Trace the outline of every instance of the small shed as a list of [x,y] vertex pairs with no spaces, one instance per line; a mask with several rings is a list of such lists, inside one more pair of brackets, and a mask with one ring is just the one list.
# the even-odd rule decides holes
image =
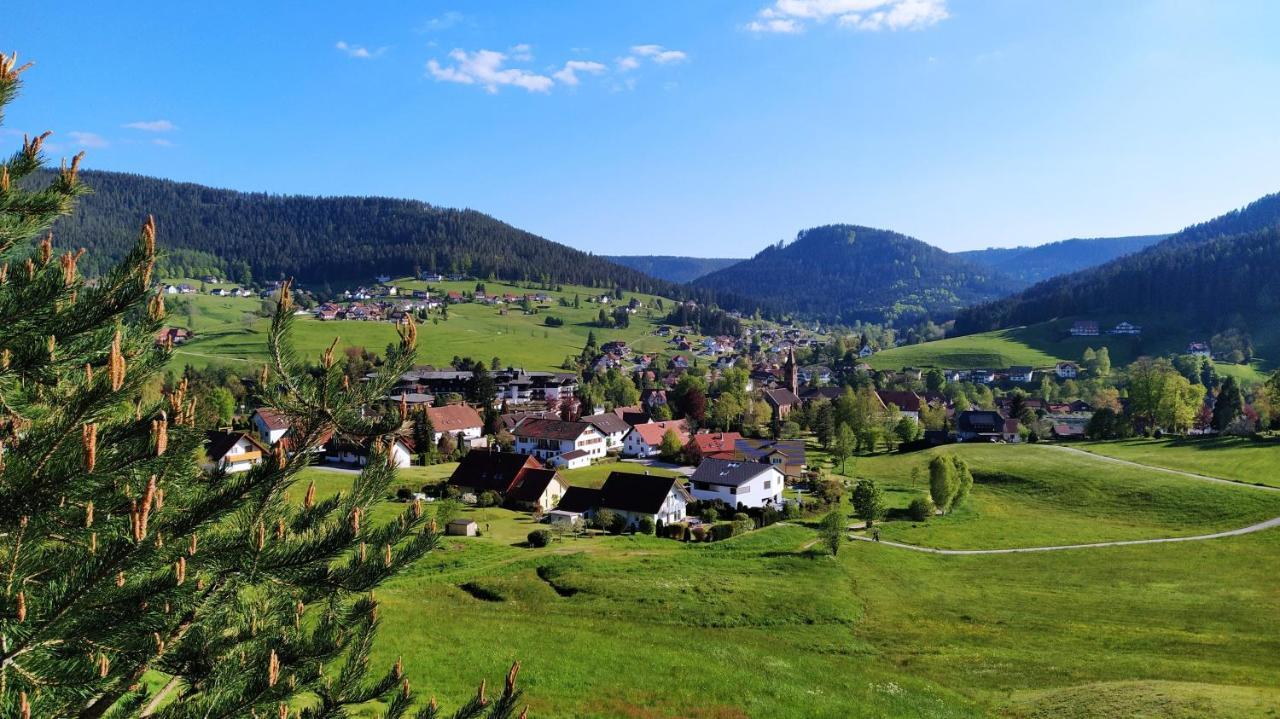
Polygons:
[[446,534],[453,536],[477,536],[478,525],[474,520],[459,518],[450,521],[446,527]]
[[546,513],[546,521],[551,524],[556,525],[576,526],[582,523],[582,513],[557,509]]

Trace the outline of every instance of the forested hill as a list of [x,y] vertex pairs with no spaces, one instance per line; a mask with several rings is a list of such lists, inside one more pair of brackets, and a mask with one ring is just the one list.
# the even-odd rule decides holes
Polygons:
[[1280,313],[1280,193],[1270,195],[1245,207],[1199,225],[1191,226],[1144,250],[1091,269],[1049,279],[1008,298],[965,309],[957,318],[956,331],[961,334],[1035,323],[1060,317],[1117,313],[1159,313],[1179,316],[1190,326],[1216,328],[1232,316],[1253,317]]
[[961,257],[991,268],[1017,280],[1031,284],[1059,275],[1086,269],[1141,250],[1170,236],[1163,234],[1105,238],[1074,238],[1036,246],[1023,246],[1012,248],[992,248],[954,253]]
[[945,316],[966,305],[1006,294],[1017,287],[1011,279],[912,238],[895,232],[852,225],[830,225],[802,231],[794,242],[783,246],[770,246],[752,258],[694,280],[694,287],[733,292],[759,299],[778,309],[845,322],[899,320],[910,321],[925,316]]
[[742,261],[736,258],[705,258],[659,255],[648,255],[644,256],[604,256],[607,260],[642,272],[652,277],[677,283],[687,283],[712,272]]
[[415,270],[464,273],[479,277],[556,282],[608,287],[673,296],[681,291],[675,285],[529,233],[474,210],[443,208],[417,201],[376,197],[313,197],[245,193],[130,174],[96,171],[81,174],[94,192],[82,199],[78,211],[55,226],[55,242],[60,246],[89,248],[82,266],[91,273],[122,256],[148,212],[156,217],[160,243],[171,269],[218,271],[243,283],[246,271],[257,280],[295,277],[307,284],[371,282],[374,275],[406,276]]

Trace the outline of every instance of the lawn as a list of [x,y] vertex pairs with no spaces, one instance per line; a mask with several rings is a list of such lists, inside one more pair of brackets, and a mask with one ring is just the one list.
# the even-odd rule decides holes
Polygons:
[[1255,441],[1247,438],[1225,437],[1200,438],[1138,439],[1072,444],[1076,448],[1103,455],[1149,465],[1202,474],[1244,482],[1280,486],[1280,443]]
[[[489,363],[495,355],[503,365],[521,366],[533,370],[558,369],[567,356],[578,354],[593,331],[600,343],[623,339],[639,352],[671,353],[665,340],[652,334],[665,313],[653,309],[653,296],[626,294],[642,298],[647,308],[632,316],[629,328],[601,329],[593,325],[601,306],[585,301],[600,289],[567,286],[563,291],[547,291],[552,300],[536,314],[526,315],[516,306],[503,315],[497,307],[466,303],[450,306],[447,321],[436,317],[419,327],[418,360],[439,366],[447,365],[455,356],[469,356]],[[270,321],[257,315],[263,301],[255,298],[220,298],[202,294],[177,297],[171,322],[194,330],[196,337],[176,350],[173,364],[203,366],[216,362],[255,365],[266,360],[265,334]],[[317,355],[338,336],[340,349],[359,346],[380,354],[397,336],[390,322],[322,321],[300,316],[295,324],[295,345],[302,355]],[[518,285],[486,281],[486,292],[522,294],[531,291]],[[438,290],[473,291],[476,282],[446,282],[431,285]],[[393,283],[406,289],[421,289],[426,283],[404,280]],[[580,300],[580,308],[558,306],[560,297],[572,302],[576,294]],[[563,326],[551,327],[544,324],[548,315],[563,320]]]
[[[781,524],[718,544],[692,545],[649,537],[562,538],[543,550],[522,546],[532,524],[525,515],[493,508],[467,510],[489,533],[478,538],[446,538],[441,548],[378,591],[385,617],[374,660],[384,665],[400,655],[421,696],[438,695],[448,708],[457,705],[483,676],[493,681],[518,659],[531,717],[1011,717],[1215,716],[1233,719],[1263,715],[1280,701],[1280,643],[1271,623],[1280,609],[1280,580],[1271,569],[1280,555],[1280,531],[1206,542],[1017,555],[940,558],[867,543],[846,544],[837,559],[815,553],[811,528]],[[927,531],[882,526],[914,542],[1021,544],[1139,534],[1162,536],[1246,523],[1251,517],[1280,514],[1274,498],[1250,487],[1221,486],[1059,453],[1045,447],[973,445],[934,451],[960,451],[980,478],[968,509],[931,521]],[[910,472],[931,454],[861,456],[848,473],[880,479],[898,506],[910,495]],[[338,491],[352,475],[308,469],[322,493]],[[605,464],[569,474],[575,484],[594,485],[617,466]],[[448,476],[453,464],[410,470],[413,486]],[[387,522],[404,506],[390,501],[373,518]]]

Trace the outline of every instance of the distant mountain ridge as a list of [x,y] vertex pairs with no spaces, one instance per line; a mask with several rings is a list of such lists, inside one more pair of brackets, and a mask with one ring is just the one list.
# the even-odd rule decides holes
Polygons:
[[677,297],[689,294],[689,289],[526,232],[475,210],[438,207],[419,201],[379,197],[312,197],[240,192],[133,174],[87,170],[80,175],[93,192],[80,200],[78,212],[55,223],[54,240],[59,247],[87,247],[89,252],[80,266],[92,274],[123,256],[148,213],[156,216],[160,245],[168,268],[216,272],[238,282],[292,277],[311,285],[371,282],[376,275],[406,276],[420,270],[522,281],[544,281],[621,289]]
[[1143,250],[1092,268],[1048,279],[1011,296],[965,309],[958,314],[955,330],[961,334],[1032,324],[1062,317],[1114,313],[1162,313],[1182,317],[1188,327],[1217,328],[1231,322],[1233,317],[1255,317],[1280,313],[1280,194],[1273,194],[1211,220],[1187,228]]
[[1053,242],[1037,246],[1021,246],[1013,248],[991,248],[953,253],[958,256],[989,267],[1029,285],[1056,276],[1103,264],[1119,257],[1133,253],[1168,238],[1170,234],[1156,234],[1107,238],[1075,238]]
[[804,229],[791,244],[769,246],[751,258],[694,280],[693,287],[748,296],[781,311],[824,317],[836,321],[911,321],[927,316],[947,316],[969,304],[1000,297],[1022,286],[1000,273],[893,231],[843,224]]
[[704,258],[666,255],[643,255],[627,256],[601,256],[617,264],[637,270],[655,278],[677,283],[688,283],[698,278],[744,260],[740,258]]

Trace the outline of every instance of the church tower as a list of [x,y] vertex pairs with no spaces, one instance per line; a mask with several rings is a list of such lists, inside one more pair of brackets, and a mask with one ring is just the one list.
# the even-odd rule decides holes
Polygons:
[[787,357],[783,365],[784,380],[786,383],[786,388],[798,396],[799,392],[798,369],[794,349],[794,347],[789,347]]

